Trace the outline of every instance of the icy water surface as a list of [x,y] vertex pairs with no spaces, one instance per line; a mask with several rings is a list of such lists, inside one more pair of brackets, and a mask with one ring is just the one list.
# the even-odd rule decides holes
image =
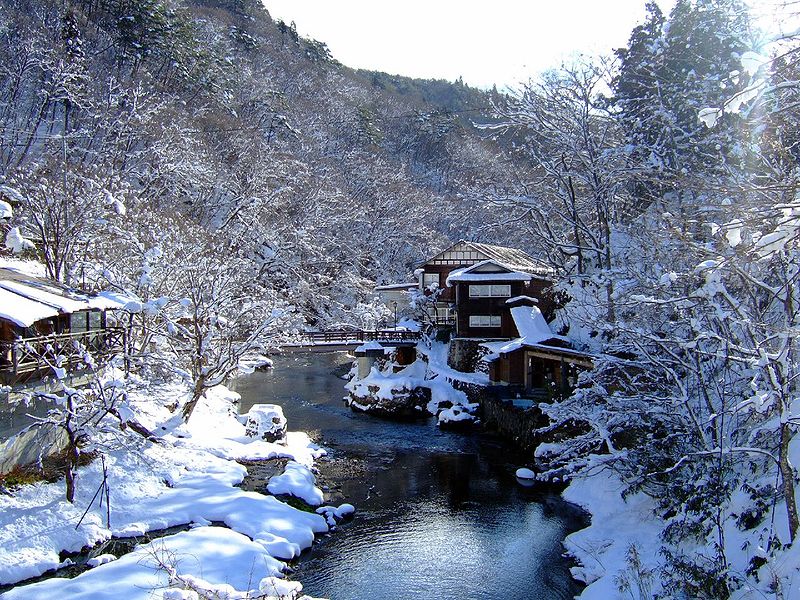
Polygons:
[[292,577],[302,582],[308,595],[339,600],[403,600],[412,598],[526,600],[571,598],[580,590],[569,576],[568,563],[561,557],[563,537],[584,525],[582,514],[555,494],[520,486],[512,475],[518,465],[509,449],[490,437],[439,432],[433,420],[413,423],[397,423],[351,412],[342,401],[344,382],[332,372],[348,360],[345,354],[297,354],[277,358],[274,371],[254,374],[238,381],[236,389],[242,396],[242,413],[257,401],[281,403],[292,430],[318,431],[330,457],[319,463],[323,483],[329,486],[333,502],[351,501],[358,509],[354,519],[319,541],[300,560]]

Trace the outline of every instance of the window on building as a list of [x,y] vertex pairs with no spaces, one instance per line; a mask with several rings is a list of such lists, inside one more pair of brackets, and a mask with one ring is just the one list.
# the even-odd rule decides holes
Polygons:
[[88,322],[89,312],[77,312],[70,315],[70,331],[73,333],[80,333],[88,331]]
[[511,288],[510,284],[478,284],[478,285],[469,285],[469,297],[511,297]]
[[469,318],[469,323],[470,327],[494,327],[498,328],[501,327],[501,317],[493,315],[471,315]]
[[428,289],[434,283],[438,288],[439,282],[439,273],[423,273],[423,288]]
[[89,314],[89,330],[98,330],[102,329],[102,315],[100,311],[91,311]]

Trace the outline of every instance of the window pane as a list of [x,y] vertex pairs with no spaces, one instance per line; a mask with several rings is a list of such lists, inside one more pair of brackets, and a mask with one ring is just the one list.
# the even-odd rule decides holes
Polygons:
[[434,283],[438,285],[439,281],[439,273],[423,273],[423,286],[427,288]]
[[92,330],[97,330],[101,329],[101,311],[93,311],[89,313],[89,328]]
[[477,315],[471,315],[469,319],[469,323],[470,327],[481,327],[485,328],[492,327],[501,327],[501,316]]
[[503,284],[499,285],[491,285],[491,296],[496,297],[510,297],[511,291],[511,286],[507,284]]
[[74,333],[83,332],[87,330],[88,320],[88,316],[87,312],[78,312],[70,315],[70,331]]

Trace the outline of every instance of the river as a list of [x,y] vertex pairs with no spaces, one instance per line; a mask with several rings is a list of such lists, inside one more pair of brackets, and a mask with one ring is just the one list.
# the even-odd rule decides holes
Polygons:
[[568,562],[562,557],[561,541],[570,533],[586,525],[583,514],[555,493],[519,485],[513,474],[518,465],[508,447],[492,437],[439,431],[433,420],[401,424],[353,412],[342,402],[344,381],[333,373],[349,360],[344,353],[292,354],[276,358],[274,371],[256,373],[238,380],[234,388],[242,397],[242,413],[256,402],[282,404],[290,429],[310,431],[330,453],[318,463],[321,481],[334,503],[346,501],[357,506],[354,518],[320,540],[297,562],[292,578],[303,582],[305,594],[337,600],[402,600],[411,598],[524,600],[572,598],[581,588],[570,578]]

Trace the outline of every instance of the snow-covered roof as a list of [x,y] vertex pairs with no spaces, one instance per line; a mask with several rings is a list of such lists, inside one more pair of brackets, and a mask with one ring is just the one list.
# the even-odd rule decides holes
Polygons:
[[558,346],[549,345],[545,342],[557,340],[563,342],[570,343],[569,338],[553,333],[538,307],[532,306],[519,306],[510,309],[510,313],[518,331],[520,337],[506,342],[489,342],[481,345],[490,350],[491,355],[487,360],[492,360],[500,355],[512,352],[524,347],[528,348],[539,347],[551,350],[555,349],[583,355],[583,353]]
[[132,299],[120,293],[108,291],[97,294],[87,294],[54,281],[32,275],[7,267],[0,267],[0,318],[22,327],[30,327],[37,321],[65,314],[89,310],[122,308]]
[[[496,260],[485,260],[472,265],[451,271],[446,280],[446,284],[449,288],[454,282],[483,282],[506,281],[529,281],[533,278],[531,274],[514,270],[510,267]],[[490,267],[495,267],[495,270],[486,270]]]
[[553,275],[553,269],[543,262],[534,258],[525,252],[519,249],[476,242],[467,242],[467,244],[485,254],[491,259],[495,259],[516,269],[525,271],[530,273],[544,275]]
[[4,289],[0,289],[0,319],[10,321],[19,326],[28,327],[37,321],[57,316],[59,312],[56,308],[25,298]]
[[470,258],[463,258],[462,265],[467,265],[483,260],[494,260],[510,266],[514,270],[521,271],[547,278],[554,276],[554,270],[545,263],[516,248],[463,240],[459,241],[438,253],[433,257],[426,260],[423,265],[432,263],[444,257],[451,259],[450,255],[456,250],[460,252],[459,256],[469,254]]
[[511,304],[519,302],[528,302],[532,304],[538,304],[538,299],[525,295],[521,295],[510,298],[505,301],[505,304]]

